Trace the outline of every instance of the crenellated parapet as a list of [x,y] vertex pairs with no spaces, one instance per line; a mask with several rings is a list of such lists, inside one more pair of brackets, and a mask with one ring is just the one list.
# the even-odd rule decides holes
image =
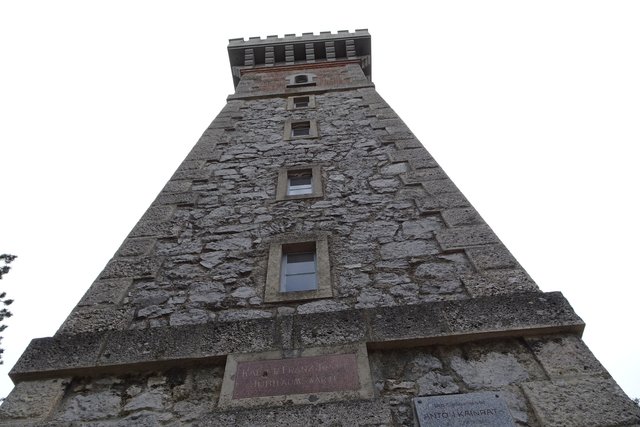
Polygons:
[[242,70],[259,68],[264,67],[287,66],[337,61],[350,61],[359,62],[367,78],[371,81],[371,37],[367,29],[358,29],[353,32],[342,30],[335,33],[328,31],[323,31],[318,34],[310,33],[304,33],[299,36],[292,34],[286,34],[282,37],[271,35],[265,38],[257,37],[251,37],[247,40],[240,38],[230,39],[228,49],[231,68],[235,87],[238,84]]

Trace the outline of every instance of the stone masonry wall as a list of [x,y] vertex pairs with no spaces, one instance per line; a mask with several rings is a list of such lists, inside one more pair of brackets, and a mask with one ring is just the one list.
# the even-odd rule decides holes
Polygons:
[[[427,302],[538,289],[424,148],[372,88],[316,93],[316,109],[286,111],[287,97],[231,100],[148,210],[61,329],[62,334],[107,329],[124,329],[273,317],[279,309],[293,309],[301,313]],[[334,299],[276,305],[263,303],[269,243],[319,234],[328,236]],[[322,166],[323,198],[275,201],[278,169],[307,164]],[[283,140],[284,121],[288,119],[317,119],[320,137],[316,139]],[[353,74],[352,65],[312,71],[337,76]],[[263,78],[259,73],[247,74],[253,79],[284,82],[285,72],[274,72]]]
[[638,411],[579,339],[571,335],[552,336],[477,342],[460,345],[446,345],[389,350],[369,350],[369,356],[375,396],[375,400],[337,402],[276,408],[226,409],[218,407],[224,364],[182,367],[123,375],[105,375],[95,378],[76,378],[54,383],[42,381],[20,383],[23,387],[35,390],[46,388],[56,397],[52,406],[46,399],[20,405],[10,401],[13,414],[0,411],[0,415],[17,415],[46,414],[48,426],[86,425],[111,427],[122,426],[180,425],[243,426],[261,425],[268,426],[299,425],[303,419],[306,425],[363,426],[413,425],[411,398],[480,391],[493,391],[504,399],[517,425],[535,427],[541,426],[576,427],[631,426],[640,422]]

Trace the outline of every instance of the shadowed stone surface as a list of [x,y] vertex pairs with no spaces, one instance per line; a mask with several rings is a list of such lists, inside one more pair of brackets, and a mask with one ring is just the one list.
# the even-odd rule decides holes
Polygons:
[[531,382],[523,384],[523,389],[527,398],[531,403],[537,417],[545,427],[603,427],[640,424],[640,408],[629,399],[613,380],[600,377],[580,377],[564,380]]
[[33,418],[40,419],[52,412],[62,397],[65,389],[69,381],[68,377],[63,379],[57,379],[37,381],[27,381],[19,383],[9,395],[0,408],[0,424],[5,419],[15,420],[10,422],[15,422],[16,419],[24,419]]

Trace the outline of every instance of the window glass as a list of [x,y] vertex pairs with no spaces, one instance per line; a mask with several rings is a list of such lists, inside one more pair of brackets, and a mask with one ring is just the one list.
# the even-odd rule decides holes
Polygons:
[[298,109],[301,108],[307,108],[309,105],[309,98],[310,97],[307,96],[303,97],[297,97],[293,99],[294,108]]
[[316,256],[315,252],[306,252],[302,253],[284,253],[282,257],[281,276],[281,292],[292,292],[312,290],[317,289],[316,264]]
[[304,74],[300,74],[302,75],[296,75],[294,78],[294,82],[297,84],[303,83],[307,83],[308,81],[308,76]]
[[288,175],[287,195],[294,195],[309,194],[313,193],[312,182],[312,175],[310,170],[306,170],[302,171],[290,171]]
[[310,134],[310,122],[308,121],[304,121],[306,122],[302,122],[292,123],[291,126],[292,132],[292,136],[309,136]]

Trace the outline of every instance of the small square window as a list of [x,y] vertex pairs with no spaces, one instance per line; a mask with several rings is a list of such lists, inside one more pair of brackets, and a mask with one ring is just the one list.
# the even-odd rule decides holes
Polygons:
[[265,302],[275,302],[293,300],[301,300],[332,297],[333,293],[331,285],[327,236],[310,241],[298,241],[282,243],[274,243],[270,245],[265,294]]
[[309,105],[309,98],[308,96],[304,96],[302,97],[294,97],[294,107],[298,109],[301,108],[307,108]]
[[276,195],[276,200],[298,199],[307,198],[322,197],[323,193],[322,189],[321,172],[320,166],[284,168],[279,171]]
[[291,136],[294,137],[305,136],[309,136],[310,134],[310,122],[308,121],[305,121],[301,122],[296,122],[291,124]]
[[312,109],[316,107],[315,96],[311,94],[310,95],[298,96],[293,97],[289,97],[287,101],[287,110]]
[[296,120],[298,121],[287,120],[285,123],[284,136],[284,140],[300,139],[309,138],[318,138],[318,129],[316,120]]

